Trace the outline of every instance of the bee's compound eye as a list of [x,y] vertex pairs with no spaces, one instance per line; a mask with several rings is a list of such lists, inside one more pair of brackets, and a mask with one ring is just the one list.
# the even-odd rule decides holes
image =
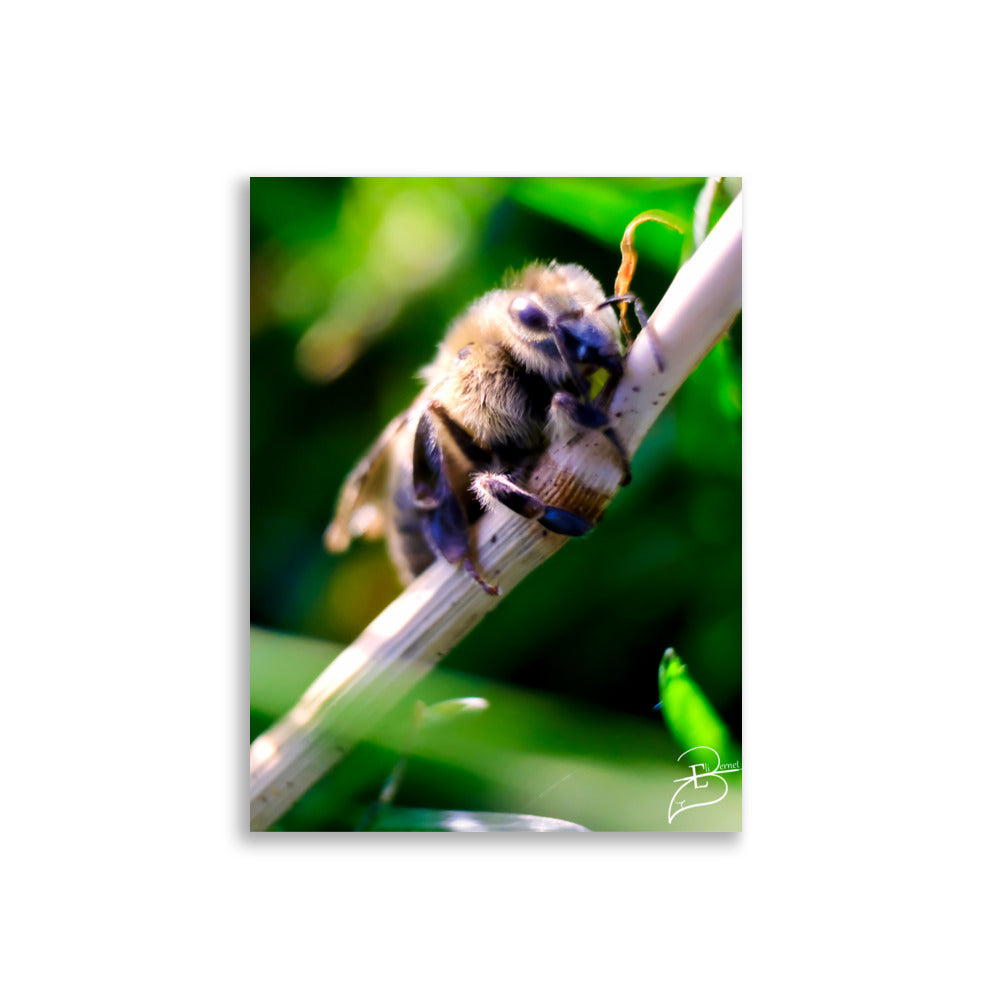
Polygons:
[[524,326],[533,331],[544,332],[550,329],[550,319],[543,310],[528,298],[520,296],[511,301],[510,310],[512,315]]

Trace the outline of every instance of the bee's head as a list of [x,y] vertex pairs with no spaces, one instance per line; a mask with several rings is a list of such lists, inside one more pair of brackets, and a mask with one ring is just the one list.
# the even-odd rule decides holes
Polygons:
[[526,368],[555,380],[570,376],[576,380],[601,368],[612,374],[620,374],[622,367],[619,326],[599,284],[587,271],[577,265],[552,265],[545,268],[529,268],[510,295],[508,309],[513,336],[510,346]]

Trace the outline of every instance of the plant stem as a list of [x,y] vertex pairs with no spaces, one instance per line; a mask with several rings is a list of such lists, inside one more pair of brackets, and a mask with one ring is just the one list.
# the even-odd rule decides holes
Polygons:
[[[325,670],[288,714],[254,741],[250,749],[250,830],[266,830],[358,741],[502,598],[488,596],[466,571],[438,559],[395,600]],[[728,329],[741,307],[742,271],[742,199],[739,195],[688,262],[682,267],[630,350],[622,379],[609,406],[621,442],[631,455],[677,389]],[[596,432],[553,443],[534,471],[529,487],[547,503],[565,507],[594,522],[602,515],[618,488],[621,470],[617,454],[603,434]],[[488,512],[476,527],[480,559],[487,580],[499,583],[503,595],[568,541],[501,507]],[[656,362],[657,354],[665,362],[662,372]]]

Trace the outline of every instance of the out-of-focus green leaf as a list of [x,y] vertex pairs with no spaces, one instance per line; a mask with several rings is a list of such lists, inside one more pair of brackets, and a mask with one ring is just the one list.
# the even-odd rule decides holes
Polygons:
[[[522,204],[587,234],[596,240],[617,245],[628,223],[637,215],[650,209],[660,209],[676,217],[678,222],[687,225],[693,199],[703,183],[701,179],[678,179],[658,185],[631,183],[631,179],[589,178],[527,178],[514,182],[510,194]],[[677,267],[683,236],[660,227],[645,227],[639,248],[640,263],[646,255],[672,270]]]
[[721,217],[739,192],[739,178],[707,178],[697,197],[692,210],[692,224],[689,231],[685,234],[680,258],[683,263],[687,261]]
[[249,649],[250,705],[252,710],[276,718],[292,708],[312,682],[340,652],[342,647],[329,642],[275,633],[261,628],[251,627]]
[[380,832],[436,832],[469,833],[522,832],[533,833],[571,833],[592,832],[578,824],[558,819],[524,814],[388,807],[381,810],[369,830]]
[[673,649],[666,649],[659,667],[659,685],[663,718],[678,744],[686,749],[694,747],[709,747],[715,750],[723,761],[733,756],[734,744],[729,731],[699,686],[691,677],[686,666]]
[[478,697],[466,697],[443,701],[425,707],[422,714],[422,724],[429,725],[444,722],[448,722],[460,716],[466,716],[481,713],[489,707],[489,703],[486,699]]

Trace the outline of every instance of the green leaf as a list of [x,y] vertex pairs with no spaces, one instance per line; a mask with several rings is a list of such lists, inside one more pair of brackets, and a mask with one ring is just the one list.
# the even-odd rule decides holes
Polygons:
[[489,703],[486,699],[479,697],[465,697],[446,700],[424,707],[422,715],[422,723],[426,726],[449,721],[459,716],[473,715],[483,712],[489,707]]
[[559,819],[523,814],[393,807],[388,807],[381,810],[369,829],[378,832],[441,832],[464,833],[525,832],[539,833],[592,832],[582,825]]
[[[686,228],[694,200],[703,183],[703,179],[655,179],[645,183],[638,179],[588,178],[550,178],[522,178],[511,185],[510,196],[520,204],[586,234],[597,241],[617,246],[628,223],[638,214],[651,208],[657,208],[675,216],[679,224]],[[677,269],[683,235],[658,227],[645,227],[641,238],[640,259],[648,257],[671,270]]]
[[728,729],[716,712],[700,687],[691,677],[686,666],[672,648],[667,648],[659,665],[659,685],[663,718],[678,744],[684,749],[696,747],[709,747],[715,750],[723,761],[738,758],[739,753]]
[[341,652],[343,647],[332,643],[274,632],[251,625],[249,649],[250,708],[262,714],[275,719],[293,707],[303,693],[333,659]]

